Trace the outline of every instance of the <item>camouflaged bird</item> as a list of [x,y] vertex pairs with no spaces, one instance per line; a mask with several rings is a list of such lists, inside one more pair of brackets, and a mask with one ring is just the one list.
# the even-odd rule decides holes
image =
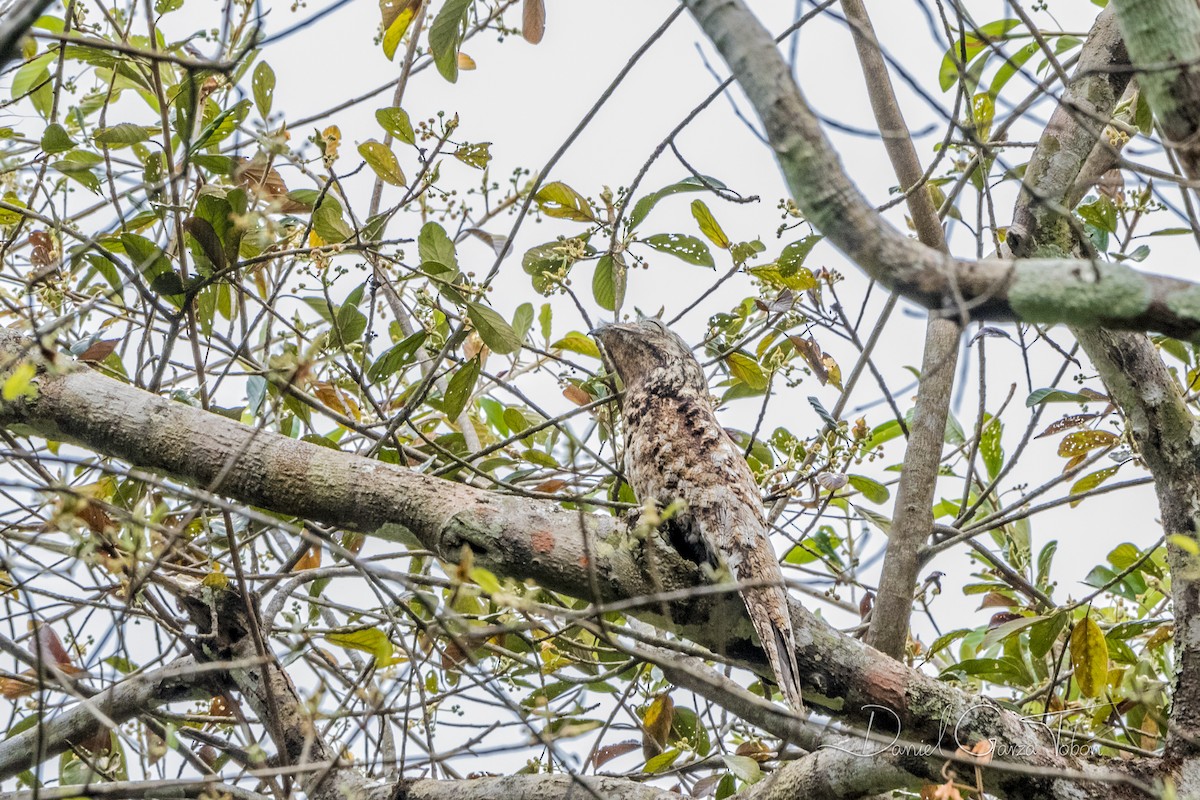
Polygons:
[[724,563],[738,582],[759,584],[741,588],[740,593],[785,699],[797,712],[803,708],[787,594],[780,565],[770,545],[758,487],[743,454],[716,418],[702,369],[685,342],[657,319],[649,318],[637,324],[608,324],[592,332],[605,348],[626,389],[621,405],[625,434],[625,473],[640,502],[655,501],[661,508],[681,499],[687,507],[667,524],[675,526],[673,542],[687,557],[716,566]]

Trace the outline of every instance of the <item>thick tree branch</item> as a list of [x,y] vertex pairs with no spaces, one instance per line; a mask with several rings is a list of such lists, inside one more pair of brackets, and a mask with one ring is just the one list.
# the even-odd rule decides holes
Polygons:
[[957,259],[910,239],[885,223],[848,178],[813,112],[808,108],[771,36],[739,0],[686,0],[694,16],[725,59],[760,116],[794,198],[811,222],[865,272],[904,297],[947,315],[981,319],[1068,323],[1079,326],[1158,331],[1185,338],[1200,332],[1200,285],[1164,276],[1141,273],[1121,264],[1099,264],[1071,259],[983,260]]
[[1186,175],[1194,180],[1200,174],[1200,98],[1200,10],[1194,0],[1114,0],[1113,5],[1132,60],[1138,69],[1138,82],[1154,112],[1166,140],[1165,144],[1175,150]]
[[53,0],[17,0],[7,10],[0,24],[0,68],[20,55],[20,42],[33,24]]
[[[210,698],[215,690],[206,684],[205,674],[197,673],[195,659],[184,657],[161,669],[133,676],[89,698],[82,700],[67,710],[0,743],[0,777],[10,777],[26,769],[31,769],[41,761],[70,750],[74,743],[86,741],[106,726],[107,721],[122,723],[156,706],[176,701],[194,698]],[[209,682],[215,685],[219,681],[213,676]]]
[[[10,331],[0,331],[0,374],[31,357],[40,363],[36,397],[0,404],[0,426],[78,445],[164,472],[248,504],[411,543],[414,538],[443,559],[457,561],[465,544],[475,552],[475,563],[499,575],[536,582],[550,590],[602,603],[638,601],[628,612],[767,673],[762,651],[751,642],[751,626],[736,592],[695,592],[704,579],[696,568],[655,536],[636,542],[611,517],[564,509],[554,503],[488,492],[264,431],[127,386],[58,355],[47,365],[28,340]],[[1073,756],[1060,755],[1048,730],[991,702],[908,667],[835,630],[793,601],[790,606],[807,696],[823,695],[832,711],[848,719],[881,726],[898,730],[911,740],[954,749],[957,743],[991,739],[1007,753],[1023,753],[1025,763],[1045,770],[1104,775],[1110,773]],[[1023,796],[1056,796],[1051,782],[1007,775],[997,784]]]
[[[932,509],[957,361],[961,328],[958,320],[931,315],[927,323],[920,382],[914,407],[882,572],[866,642],[897,659],[902,658],[907,644],[912,602],[921,563],[919,554],[933,527]],[[919,186],[925,175],[897,100],[882,52],[862,0],[841,0],[852,29],[871,104],[889,156],[921,242],[944,253],[948,252],[941,224],[929,193]]]
[[[1200,753],[1200,629],[1193,620],[1200,619],[1200,585],[1197,581],[1196,557],[1169,539],[1175,533],[1196,540],[1200,510],[1200,465],[1197,460],[1200,425],[1189,411],[1178,386],[1150,339],[1143,334],[1081,329],[1073,331],[1126,418],[1128,429],[1154,479],[1164,531],[1168,536],[1168,558],[1172,573],[1172,595],[1176,620],[1176,679],[1167,738],[1167,767],[1177,770],[1184,795],[1200,789],[1194,765]],[[1106,119],[1127,86],[1128,58],[1110,9],[1101,14],[1084,48],[1079,66],[1028,165],[1023,191],[1013,217],[1026,226],[1016,240],[1008,239],[1020,254],[1040,254],[1046,251],[1082,253],[1077,225],[1072,225],[1067,208],[1078,198],[1074,190],[1081,165],[1101,145],[1098,119]],[[1129,54],[1146,53],[1148,49],[1130,40]],[[1135,25],[1131,35],[1158,35]],[[1156,95],[1146,92],[1153,105]]]

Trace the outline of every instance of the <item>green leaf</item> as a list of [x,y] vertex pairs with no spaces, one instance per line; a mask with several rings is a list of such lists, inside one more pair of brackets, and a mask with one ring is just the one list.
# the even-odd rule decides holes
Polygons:
[[757,391],[765,390],[769,382],[768,377],[756,360],[744,354],[737,352],[732,352],[726,358],[726,363],[733,377]]
[[1044,658],[1051,650],[1059,635],[1068,622],[1068,611],[1062,610],[1041,620],[1031,627],[1029,635],[1030,652],[1036,658]]
[[626,289],[627,267],[622,256],[618,254],[605,254],[598,260],[593,277],[592,288],[594,297],[598,305],[607,310],[613,311],[623,304]]
[[226,266],[226,254],[219,237],[209,220],[194,216],[186,218],[183,223],[183,228],[197,243],[205,258],[210,262],[212,269],[217,270],[223,270]]
[[572,188],[561,182],[553,182],[542,186],[535,196],[535,200],[543,213],[552,217],[588,222],[595,220],[595,213],[586,199]]
[[659,201],[666,197],[683,192],[710,191],[710,187],[721,189],[727,188],[725,184],[714,178],[704,175],[704,182],[693,176],[662,188],[640,199],[635,205],[627,220],[630,228],[636,227],[648,214]]
[[526,302],[522,304],[515,310],[512,325],[512,327],[518,339],[524,341],[526,335],[528,334],[532,327],[534,316],[534,311],[531,303]]
[[1095,201],[1078,206],[1076,211],[1083,220],[1096,228],[1111,234],[1117,234],[1117,210],[1112,200],[1106,196],[1102,196]]
[[1057,540],[1052,540],[1043,547],[1038,556],[1037,561],[1037,585],[1042,586],[1048,585],[1051,566],[1058,546]]
[[1049,388],[1043,388],[1034,391],[1027,398],[1025,403],[1028,408],[1044,403],[1065,402],[1085,403],[1095,401],[1100,398],[1092,397],[1087,395]]
[[343,242],[354,233],[343,217],[341,204],[327,194],[323,199],[321,205],[312,211],[312,221],[313,229],[321,239],[328,243],[334,243]]
[[[1096,488],[1119,471],[1120,465],[1101,469],[1084,476],[1074,483],[1069,492],[1069,497],[1082,494]],[[1084,500],[1081,498],[1070,501],[1070,507],[1074,508]]]
[[994,100],[1005,85],[1035,53],[1039,52],[1041,46],[1034,40],[1015,53],[1007,57],[1004,63],[999,66],[989,86],[988,93]]
[[461,366],[450,379],[443,400],[443,411],[448,419],[455,420],[461,415],[472,392],[480,372],[480,359],[476,357]]
[[131,260],[133,267],[148,278],[152,280],[160,274],[170,271],[170,263],[162,249],[155,243],[148,239],[137,234],[127,233],[121,235],[120,240],[123,248]]
[[75,144],[63,126],[57,123],[51,123],[43,133],[40,145],[42,150],[48,154],[54,154],[70,150]]
[[979,651],[986,651],[991,647],[1006,640],[1022,631],[1044,621],[1045,617],[1037,616],[1013,619],[991,628],[985,634],[979,646]]
[[982,429],[979,442],[979,450],[990,479],[995,480],[1003,467],[1004,461],[1004,453],[1001,443],[1003,425],[1000,421],[989,416]]
[[378,109],[375,113],[375,117],[383,130],[409,145],[415,144],[416,138],[408,114],[403,109],[396,107]]
[[682,234],[664,234],[652,235],[641,240],[645,244],[659,251],[673,255],[688,263],[700,266],[715,268],[715,263],[707,244],[695,237]]
[[648,760],[643,767],[643,772],[647,774],[656,774],[664,771],[671,766],[674,762],[680,756],[682,751],[678,747],[665,751],[654,756]]
[[429,47],[435,63],[442,76],[452,83],[457,81],[458,73],[458,51],[466,31],[467,19],[473,0],[447,0],[431,24],[429,31]]
[[721,756],[730,772],[748,784],[753,784],[761,780],[762,776],[761,768],[756,760],[747,756],[731,755],[728,754]]
[[[785,246],[776,262],[780,275],[785,278],[789,278],[797,274],[810,252],[824,237],[820,235],[811,235]],[[816,282],[809,270],[809,276],[814,287]],[[812,288],[812,286],[806,286],[802,289]]]
[[863,443],[863,448],[864,452],[868,452],[888,441],[894,439],[903,435],[903,430],[899,422],[895,419],[891,419],[877,426],[873,429],[868,437]]
[[179,295],[183,293],[185,289],[181,276],[173,271],[167,271],[155,275],[150,282],[150,288],[157,293],[164,295]]
[[890,495],[888,488],[881,483],[865,476],[852,474],[848,476],[848,483],[858,490],[868,501],[878,504],[884,503],[889,499]]
[[478,303],[468,302],[467,307],[468,316],[486,345],[493,351],[500,354],[508,354],[521,349],[522,342],[512,327],[499,313],[487,306]]
[[337,336],[334,340],[335,343],[342,346],[350,344],[359,340],[365,331],[367,323],[367,317],[349,300],[339,307],[335,322]]
[[968,32],[960,39],[955,41],[944,54],[939,72],[939,85],[943,91],[949,90],[959,78],[958,65],[960,61],[968,63],[988,47],[988,40],[1002,40],[1009,31],[1021,24],[1020,19],[1003,19],[980,26],[978,33]]
[[276,84],[275,74],[271,66],[266,61],[261,61],[256,65],[252,78],[252,89],[255,105],[261,117],[265,120],[269,117],[273,103],[273,96]]
[[1101,630],[1092,617],[1088,616],[1077,622],[1071,635],[1069,644],[1070,656],[1075,678],[1083,695],[1087,697],[1101,697],[1107,684],[1109,658],[1107,643]]
[[571,331],[565,336],[552,344],[551,348],[565,350],[597,359],[600,359],[600,352],[594,341],[585,334],[575,331]]
[[390,148],[378,141],[371,139],[358,145],[358,152],[381,180],[395,186],[404,186],[407,182],[396,157]]
[[463,144],[456,148],[452,155],[459,160],[468,165],[477,169],[485,169],[492,157],[490,153],[490,142]]
[[444,266],[453,272],[458,272],[458,264],[455,245],[441,225],[435,222],[427,222],[422,228],[418,236],[418,252],[422,263],[433,262]]
[[419,347],[423,344],[427,335],[423,329],[415,332],[387,350],[376,359],[367,372],[367,377],[373,384],[386,379],[412,360]]
[[701,231],[713,244],[722,249],[729,249],[731,242],[704,202],[700,198],[691,202],[691,211],[698,224]]
[[18,99],[34,89],[40,84],[50,79],[48,67],[57,54],[57,49],[52,49],[39,55],[19,67],[13,77],[10,86],[12,99]]

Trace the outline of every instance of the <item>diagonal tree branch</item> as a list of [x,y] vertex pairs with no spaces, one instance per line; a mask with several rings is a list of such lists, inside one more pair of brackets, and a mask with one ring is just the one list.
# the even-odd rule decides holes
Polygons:
[[[13,331],[0,331],[0,375],[28,359],[40,364],[36,397],[0,403],[0,424],[11,430],[68,442],[203,486],[244,503],[422,546],[451,562],[461,558],[464,545],[473,551],[476,564],[502,576],[533,581],[548,589],[598,603],[634,602],[628,612],[768,674],[764,655],[751,639],[752,629],[736,592],[696,592],[704,580],[698,569],[656,536],[638,542],[611,517],[564,509],[555,503],[488,492],[247,426],[115,381],[59,355],[45,355]],[[1110,770],[1059,752],[1049,730],[992,702],[917,671],[833,629],[792,600],[791,610],[806,692],[826,697],[825,706],[849,720],[903,732],[908,739],[953,749],[960,743],[991,739],[1005,752],[1020,753],[1035,770],[1111,778]],[[994,784],[1024,796],[1056,796],[1039,777],[998,771]],[[1076,796],[1103,796],[1097,783]],[[259,674],[258,668],[247,668],[248,681]],[[304,753],[303,742],[297,741],[291,751]]]
[[1079,326],[1157,331],[1184,338],[1200,332],[1200,286],[1187,281],[1136,271],[1122,264],[1097,264],[1076,259],[969,260],[955,258],[908,238],[884,222],[848,178],[814,114],[804,100],[770,35],[739,0],[686,0],[695,18],[725,59],[758,112],[794,199],[810,221],[868,275],[910,300],[947,315],[979,319],[1063,322]]

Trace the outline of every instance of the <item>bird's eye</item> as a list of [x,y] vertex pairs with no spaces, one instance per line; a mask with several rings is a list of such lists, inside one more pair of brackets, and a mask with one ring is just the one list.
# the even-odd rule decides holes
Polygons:
[[660,332],[665,332],[667,329],[664,323],[656,317],[648,317],[643,320],[643,324]]

